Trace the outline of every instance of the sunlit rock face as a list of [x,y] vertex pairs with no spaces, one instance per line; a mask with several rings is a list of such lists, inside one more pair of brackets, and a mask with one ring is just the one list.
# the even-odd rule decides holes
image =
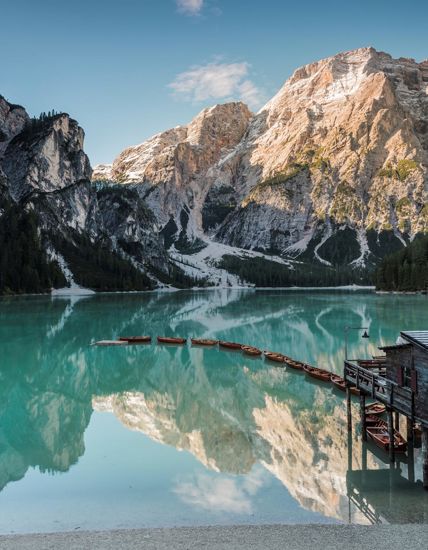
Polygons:
[[338,55],[298,69],[278,93],[261,111],[253,122],[254,138],[249,145],[250,152],[245,162],[248,169],[260,173],[258,185],[247,189],[248,193],[242,198],[241,207],[221,230],[221,240],[241,246],[250,246],[262,228],[260,223],[252,225],[250,220],[264,217],[268,223],[262,235],[267,246],[267,234],[273,229],[281,234],[274,247],[281,251],[294,244],[295,251],[308,242],[302,240],[321,226],[324,238],[330,238],[334,229],[331,225],[348,226],[356,230],[363,260],[369,251],[363,229],[392,230],[398,233],[413,235],[428,228],[428,220],[426,216],[427,192],[428,64],[400,58],[396,60],[371,48],[365,48]]
[[[202,230],[202,208],[208,191],[213,181],[212,169],[225,155],[230,153],[239,143],[246,131],[252,114],[244,103],[230,103],[223,105],[218,105],[204,110],[186,126],[178,127],[156,135],[144,143],[124,150],[113,162],[110,174],[112,180],[121,183],[135,183],[142,184],[141,191],[147,203],[155,214],[159,224],[165,227],[170,220],[176,225],[174,233],[182,231],[190,238],[195,238]],[[96,167],[97,174],[101,171]]]
[[186,127],[178,127],[157,135],[142,144],[123,151],[113,163],[111,171],[102,166],[97,171],[97,177],[106,173],[116,182],[141,184],[144,196],[159,222],[177,242],[181,234],[190,239],[210,237],[232,246],[267,251],[284,256],[303,256],[326,266],[333,262],[332,249],[341,248],[343,240],[352,244],[352,254],[343,261],[356,268],[369,265],[389,247],[398,247],[419,232],[428,230],[427,166],[428,162],[428,63],[401,58],[397,59],[371,48],[362,48],[325,59],[298,69],[273,98],[253,117],[243,104],[229,104],[204,111]]
[[88,158],[83,151],[84,132],[68,115],[58,115],[45,124],[41,122],[34,129],[30,126],[19,134],[7,147],[2,164],[8,179],[10,191],[14,200],[19,200],[27,196],[33,191],[44,193],[60,190],[82,181],[89,181],[91,177],[91,170]]
[[111,172],[112,166],[111,164],[98,164],[93,170],[92,176],[92,180],[98,182],[109,182],[113,179],[112,178]]

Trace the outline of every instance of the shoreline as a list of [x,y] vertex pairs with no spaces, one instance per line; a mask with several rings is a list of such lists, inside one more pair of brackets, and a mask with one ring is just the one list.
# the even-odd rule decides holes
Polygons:
[[0,535],[0,549],[5,550],[43,550],[50,548],[57,550],[79,550],[83,549],[100,550],[132,549],[143,548],[147,550],[165,550],[173,548],[182,548],[188,550],[199,550],[203,548],[218,550],[245,548],[249,550],[284,550],[312,550],[320,545],[329,550],[360,550],[364,548],[368,550],[397,550],[420,547],[422,541],[428,539],[428,524],[378,525],[373,526],[309,524],[285,525],[245,525],[197,527],[153,528],[127,530],[85,531],[15,535]]
[[[275,291],[279,290],[296,292],[301,291],[332,290],[359,291],[369,291],[388,294],[393,293],[386,291],[376,291],[375,286],[345,285],[340,286],[320,286],[302,287],[298,286],[286,287],[268,287],[246,286],[221,286],[199,287],[183,288],[183,289],[172,287],[159,288],[151,290],[135,291],[94,291],[82,288],[82,292],[78,292],[76,288],[72,288],[70,292],[66,292],[65,289],[56,289],[52,292],[40,293],[21,293],[0,295],[0,298],[30,297],[47,297],[56,298],[83,297],[87,298],[92,296],[125,294],[128,295],[159,293],[192,292],[220,291],[224,290],[267,291]],[[410,294],[416,294],[419,292],[413,292]],[[60,290],[65,292],[58,292]]]
[[427,295],[428,291],[424,290],[406,291],[388,290],[377,290],[375,286],[369,285],[353,285],[327,286],[318,286],[302,287],[298,286],[278,287],[236,286],[220,286],[198,287],[185,288],[165,287],[150,290],[122,291],[95,291],[84,288],[71,288],[69,292],[64,289],[54,289],[53,291],[44,293],[24,293],[6,294],[0,295],[0,299],[23,297],[38,297],[65,298],[89,298],[94,296],[123,294],[130,295],[142,295],[158,293],[197,292],[224,291],[224,290],[235,291],[239,290],[244,291],[286,291],[293,292],[316,291],[328,291],[371,292],[377,295],[397,295],[395,296]]

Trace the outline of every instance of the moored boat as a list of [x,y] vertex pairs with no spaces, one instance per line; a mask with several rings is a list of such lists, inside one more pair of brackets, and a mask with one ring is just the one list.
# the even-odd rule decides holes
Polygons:
[[335,374],[331,374],[330,379],[333,385],[338,389],[342,391],[346,391],[346,383],[344,379],[338,375]]
[[151,341],[151,336],[130,336],[128,337],[120,337],[119,340],[121,341],[125,341],[129,343],[150,343]]
[[[379,447],[385,451],[389,451],[389,444],[390,446],[389,438],[388,429],[383,426],[368,426],[366,431],[371,440]],[[407,448],[407,444],[405,440],[398,431],[394,431],[394,450],[398,453],[405,452]]]
[[284,361],[288,367],[292,368],[296,370],[303,370],[304,364],[298,361],[293,360],[293,359],[288,357],[284,357]]
[[158,336],[157,339],[158,343],[173,344],[185,344],[186,342],[186,338],[172,337],[164,337]]
[[[346,390],[346,382],[343,378],[338,375],[334,374],[330,374],[330,379],[333,385],[338,389],[345,392]],[[350,386],[350,392],[354,395],[359,395],[360,391],[355,387],[354,386]]]
[[285,358],[283,354],[278,353],[274,352],[264,351],[264,355],[268,360],[281,363],[284,363]]
[[240,347],[244,353],[248,355],[255,356],[260,356],[262,353],[263,352],[259,349],[255,347],[244,345]]
[[384,413],[386,409],[386,407],[384,404],[377,402],[365,406],[365,410],[366,414],[375,415],[380,415]]
[[387,422],[375,415],[371,414],[366,414],[365,418],[366,426],[382,427],[387,430],[388,429]]
[[234,350],[241,350],[242,346],[241,344],[233,342],[225,341],[219,341],[219,345],[220,347]]
[[127,341],[117,340],[102,340],[94,343],[93,345],[100,346],[115,346],[128,345],[128,343]]
[[192,345],[207,346],[214,346],[218,344],[218,340],[206,339],[201,339],[191,338],[191,341]]
[[322,369],[321,369],[304,364],[303,369],[305,373],[314,378],[325,382],[329,382],[330,380],[331,373]]

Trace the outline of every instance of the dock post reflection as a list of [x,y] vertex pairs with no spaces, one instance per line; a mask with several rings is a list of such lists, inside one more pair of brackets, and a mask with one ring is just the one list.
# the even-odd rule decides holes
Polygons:
[[347,411],[347,424],[348,432],[352,432],[352,410],[351,395],[351,391],[349,385],[347,385],[346,388]]

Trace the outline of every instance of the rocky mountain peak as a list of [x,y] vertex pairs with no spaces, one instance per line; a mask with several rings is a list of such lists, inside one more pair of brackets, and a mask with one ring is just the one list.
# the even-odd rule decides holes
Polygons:
[[[225,150],[234,146],[239,142],[246,130],[252,114],[246,105],[241,102],[213,106],[203,110],[187,126],[179,126],[156,135],[139,145],[127,148],[113,161],[110,178],[120,183],[148,182],[155,184],[166,181],[178,183],[186,183],[186,176],[181,173],[181,168],[194,175],[208,169],[214,163],[218,161]],[[106,170],[95,167],[95,177],[102,176],[104,180],[106,176]]]
[[84,130],[65,113],[28,121],[23,130],[11,140],[7,147],[2,164],[5,173],[7,177],[11,196],[17,201],[34,192],[48,193],[62,189],[81,181],[90,181],[92,173],[89,160],[83,150],[84,138]]
[[21,131],[27,123],[30,118],[23,107],[9,103],[3,96],[0,96],[0,157],[2,156],[10,140]]

